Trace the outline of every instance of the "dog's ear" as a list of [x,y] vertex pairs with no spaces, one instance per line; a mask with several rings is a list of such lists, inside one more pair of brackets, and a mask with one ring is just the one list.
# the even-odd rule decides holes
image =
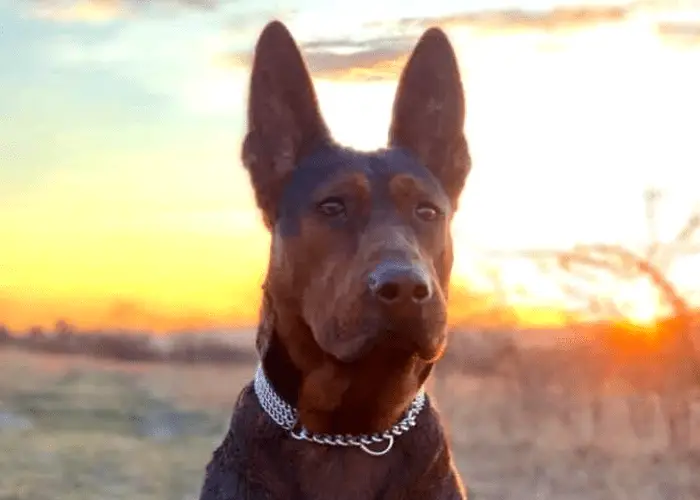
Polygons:
[[321,115],[311,78],[299,49],[288,29],[280,21],[273,21],[264,28],[257,42],[253,61],[249,92],[247,133],[242,150],[242,162],[249,172],[256,199],[268,228],[273,226],[276,213],[276,205],[288,175],[292,172],[300,158],[312,151],[314,147],[329,139],[328,129]]
[[389,145],[409,149],[434,174],[443,185],[455,208],[471,166],[471,161],[464,132],[465,114],[465,103],[464,92],[455,53],[445,33],[440,28],[430,28],[423,35],[414,49],[402,73],[394,103],[392,122],[389,134]]

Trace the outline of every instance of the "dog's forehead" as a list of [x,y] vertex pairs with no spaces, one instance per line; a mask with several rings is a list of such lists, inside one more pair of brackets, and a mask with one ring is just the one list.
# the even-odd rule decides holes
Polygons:
[[442,188],[433,174],[409,153],[401,149],[395,148],[369,152],[361,152],[335,146],[329,146],[321,149],[303,159],[289,180],[283,202],[300,202],[312,195],[316,190],[322,186],[330,184],[348,174],[360,174],[366,178],[372,188],[378,188],[386,185],[395,175],[409,175],[421,181],[427,187],[442,194]]

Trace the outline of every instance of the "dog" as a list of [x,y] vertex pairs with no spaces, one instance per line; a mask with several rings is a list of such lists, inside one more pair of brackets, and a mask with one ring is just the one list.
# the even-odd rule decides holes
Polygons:
[[466,499],[465,487],[455,467],[438,411],[422,387],[447,344],[447,297],[453,258],[450,224],[472,163],[465,135],[465,97],[456,57],[447,35],[439,28],[427,29],[414,48],[400,77],[386,149],[363,153],[338,145],[332,138],[322,116],[309,72],[295,39],[280,21],[272,21],[261,31],[253,57],[248,102],[247,130],[242,149],[242,162],[248,172],[260,213],[272,236],[256,341],[260,363],[254,378],[239,394],[227,434],[207,465],[199,500],[399,500]]

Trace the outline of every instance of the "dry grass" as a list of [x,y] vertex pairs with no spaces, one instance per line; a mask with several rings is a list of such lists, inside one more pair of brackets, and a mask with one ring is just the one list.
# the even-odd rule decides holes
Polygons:
[[[120,364],[83,358],[35,354],[8,349],[0,352],[0,499],[30,500],[57,499],[196,499],[205,463],[222,435],[236,394],[252,374],[253,366],[170,366],[162,364]],[[517,401],[504,393],[502,380],[462,374],[449,375],[433,390],[452,437],[457,463],[469,484],[471,500],[533,499],[648,500],[700,499],[700,452],[692,449],[679,453],[669,453],[662,424],[652,418],[653,433],[643,440],[630,431],[625,405],[615,392],[605,396],[603,428],[593,432],[585,405],[572,412],[570,421],[563,420],[555,405],[564,404],[571,411],[570,397],[553,402],[538,419],[538,426],[519,412]]]
[[[700,453],[697,448],[677,453],[669,451],[663,423],[658,411],[653,417],[653,431],[642,440],[630,429],[627,399],[611,393],[603,399],[603,425],[594,431],[589,410],[584,404],[576,408],[568,397],[553,401],[546,408],[550,411],[540,413],[536,425],[521,411],[517,401],[503,396],[499,381],[470,380],[462,376],[451,376],[449,380],[442,381],[437,391],[438,404],[447,420],[458,466],[468,481],[473,498],[480,500],[527,499],[607,500],[628,499],[643,500],[700,499]],[[562,406],[573,414],[570,421],[563,417]]]

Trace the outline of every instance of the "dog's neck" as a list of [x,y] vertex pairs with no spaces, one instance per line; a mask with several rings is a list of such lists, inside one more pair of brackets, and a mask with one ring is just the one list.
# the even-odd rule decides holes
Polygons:
[[274,329],[271,334],[263,359],[263,367],[273,388],[282,399],[297,409],[300,423],[311,432],[329,434],[359,434],[385,431],[399,420],[424,383],[432,367],[415,356],[377,349],[355,363],[349,364],[341,363],[323,352],[316,345],[316,353],[311,346],[304,346],[304,358],[299,360],[300,349],[289,348],[284,339],[298,338]]

